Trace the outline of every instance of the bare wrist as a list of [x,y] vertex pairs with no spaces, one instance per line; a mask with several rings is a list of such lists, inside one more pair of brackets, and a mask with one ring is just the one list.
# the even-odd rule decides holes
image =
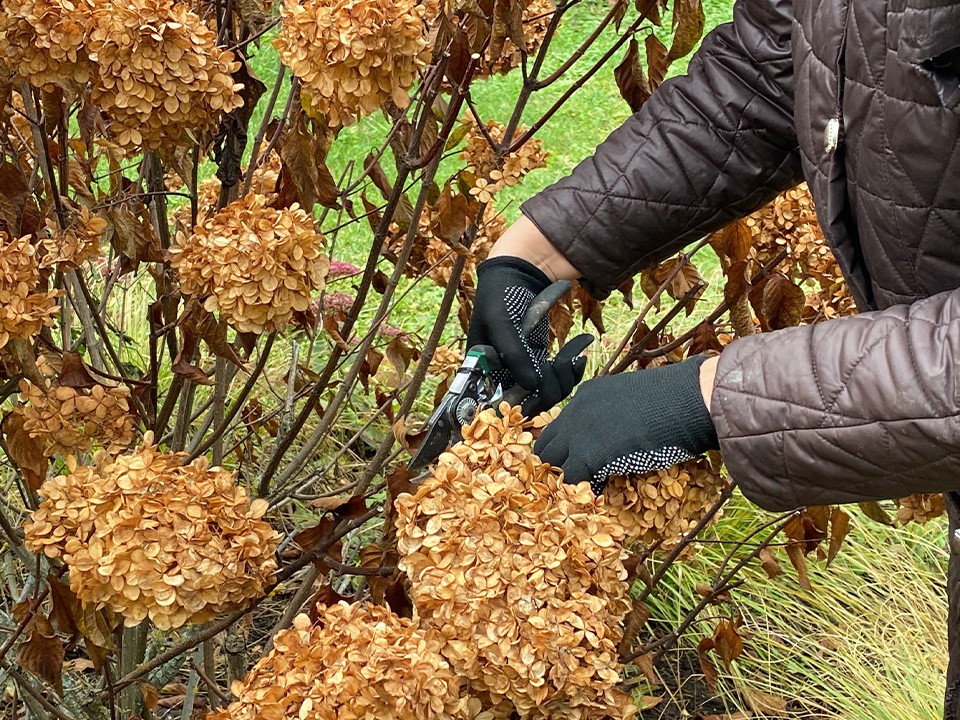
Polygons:
[[700,387],[704,402],[708,411],[711,409],[711,400],[716,378],[716,374],[719,361],[719,355],[708,359],[701,364],[699,377]]
[[492,248],[488,257],[507,256],[519,257],[535,265],[553,281],[564,279],[571,280],[582,276],[550,242],[528,218],[522,216],[514,224],[510,226]]

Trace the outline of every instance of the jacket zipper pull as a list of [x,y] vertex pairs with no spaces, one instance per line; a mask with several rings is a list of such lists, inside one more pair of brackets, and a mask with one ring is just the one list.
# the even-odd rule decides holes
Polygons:
[[838,147],[841,124],[839,117],[833,117],[828,121],[824,130],[824,147],[825,153],[829,155],[833,153]]

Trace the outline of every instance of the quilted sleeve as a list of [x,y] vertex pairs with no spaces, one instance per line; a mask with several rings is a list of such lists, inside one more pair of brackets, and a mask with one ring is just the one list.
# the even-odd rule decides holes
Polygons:
[[943,492],[960,488],[960,289],[907,305],[899,305],[882,311],[736,340],[721,353],[711,407],[727,468],[747,498],[766,509],[785,510],[801,506],[896,498],[915,493]]
[[801,181],[798,145],[793,124],[793,67],[791,47],[792,0],[740,0],[735,5],[733,22],[719,26],[704,39],[685,76],[667,80],[639,111],[614,132],[568,176],[524,203],[521,210],[583,275],[587,289],[602,298],[643,267],[664,258],[690,242],[763,205],[781,191]]

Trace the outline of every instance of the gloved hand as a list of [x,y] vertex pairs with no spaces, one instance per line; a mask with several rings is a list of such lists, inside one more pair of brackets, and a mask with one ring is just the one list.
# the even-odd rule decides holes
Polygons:
[[545,427],[533,450],[544,461],[563,469],[565,482],[574,483],[589,480],[595,494],[602,494],[609,476],[648,472],[669,467],[719,446],[716,430],[704,402],[699,383],[700,367],[708,356],[700,355],[674,365],[593,379],[584,384],[556,419]]
[[549,409],[568,396],[574,387],[582,378],[585,368],[585,358],[579,357],[590,336],[579,336],[567,344],[552,361],[548,361],[549,323],[546,317],[525,336],[521,328],[524,315],[535,297],[552,284],[551,280],[537,267],[523,259],[509,256],[500,256],[481,263],[477,270],[477,288],[466,346],[490,345],[498,352],[503,368],[495,372],[495,378],[505,389],[517,384],[531,392],[521,405],[527,417]]

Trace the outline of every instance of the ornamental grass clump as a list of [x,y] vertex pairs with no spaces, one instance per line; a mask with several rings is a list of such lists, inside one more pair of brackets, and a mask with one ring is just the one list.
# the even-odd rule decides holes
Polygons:
[[531,451],[532,435],[524,426],[521,410],[501,405],[502,418],[493,410],[483,411],[463,432],[463,441],[444,454],[414,495],[400,495],[396,502],[400,568],[407,574],[417,615],[443,635],[441,652],[455,670],[469,681],[471,694],[481,699],[490,717],[507,717],[514,711],[522,718],[630,718],[636,712],[628,695],[616,689],[621,677],[617,649],[629,603],[627,576],[621,559],[623,531],[606,515],[587,484],[565,485],[558,470],[541,462]]
[[225,709],[208,716],[208,720],[402,720],[465,720],[475,717],[476,701],[471,702],[462,693],[462,681],[439,652],[442,640],[438,633],[414,620],[399,617],[381,606],[340,603],[329,606],[318,606],[316,624],[305,614],[297,615],[292,628],[280,631],[274,638],[272,650],[254,666],[243,681],[234,683],[232,690],[237,699]]
[[429,59],[432,51],[426,36],[426,22],[437,14],[437,1],[399,0],[384,3],[376,0],[287,0],[281,9],[281,29],[274,43],[280,54],[281,61],[300,79],[304,102],[312,114],[324,119],[331,129],[346,126],[379,109],[388,99],[403,109],[409,104],[409,91],[417,81],[418,71]]
[[250,194],[197,225],[192,235],[181,234],[169,251],[182,291],[202,302],[207,311],[218,312],[237,330],[243,332],[269,333],[283,330],[311,305],[311,294],[324,288],[330,260],[322,253],[323,236],[315,230],[313,219],[296,204],[287,209],[268,208],[264,196]]
[[44,482],[40,494],[45,498],[24,526],[27,549],[64,562],[69,570],[70,588],[82,602],[106,607],[123,616],[125,626],[135,626],[148,617],[158,629],[169,630],[190,623],[203,623],[222,612],[233,610],[262,595],[277,566],[274,555],[280,537],[262,518],[268,504],[263,499],[251,502],[245,488],[237,485],[231,473],[200,458],[183,465],[184,453],[160,453],[148,431],[141,446],[132,454],[113,457],[100,451],[91,465],[79,466],[73,457],[67,458],[68,473]]

